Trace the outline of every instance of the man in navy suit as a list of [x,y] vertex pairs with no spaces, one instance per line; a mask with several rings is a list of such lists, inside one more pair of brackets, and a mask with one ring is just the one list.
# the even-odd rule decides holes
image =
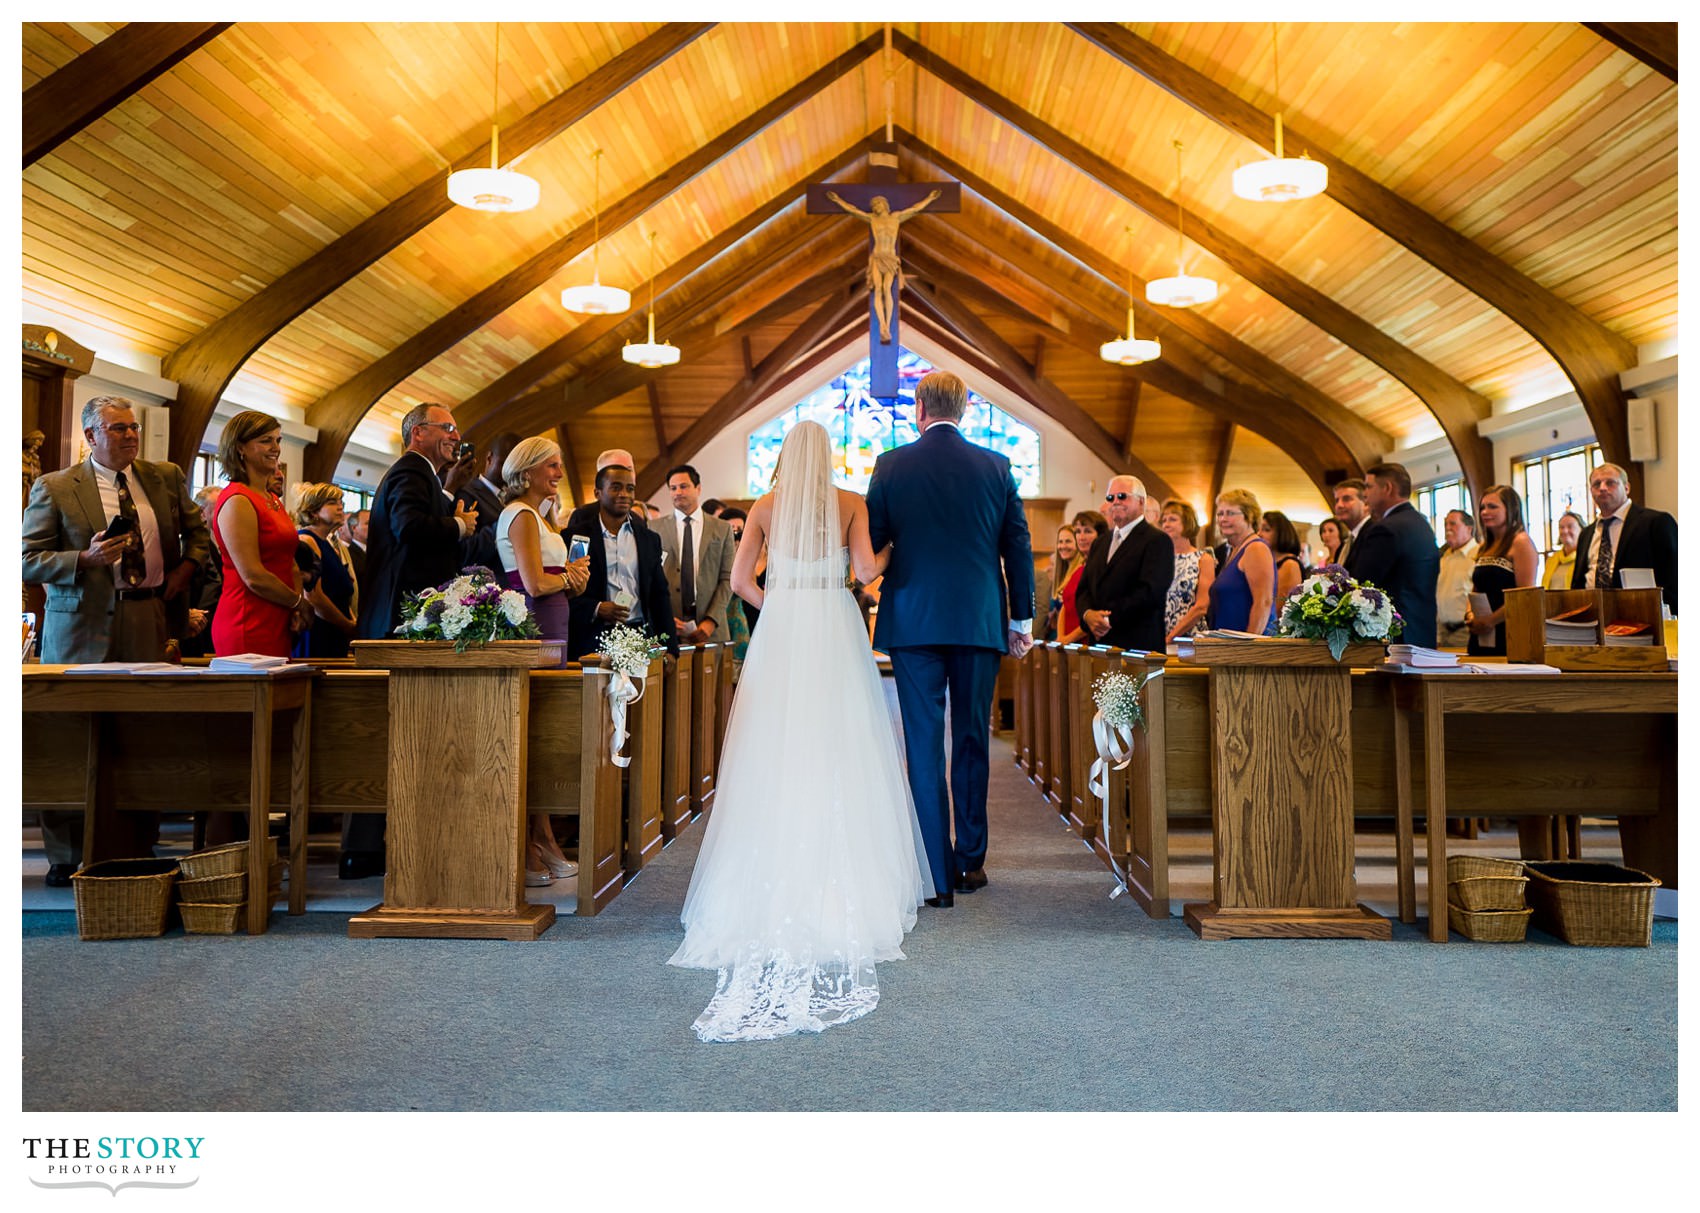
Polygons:
[[1599,514],[1595,522],[1582,531],[1578,544],[1578,557],[1572,573],[1572,588],[1617,587],[1619,570],[1626,568],[1649,568],[1671,614],[1677,614],[1677,523],[1669,513],[1640,505],[1629,500],[1627,475],[1619,465],[1603,463],[1590,472],[1589,487]]
[[1363,497],[1372,516],[1354,542],[1344,567],[1355,580],[1368,581],[1388,594],[1404,622],[1401,642],[1431,648],[1437,644],[1437,588],[1439,569],[1439,548],[1431,526],[1409,501],[1413,483],[1408,472],[1401,464],[1386,462],[1368,469]]
[[[988,753],[991,703],[1002,653],[1021,658],[1031,646],[1034,576],[1028,527],[1008,458],[968,443],[958,429],[967,403],[966,385],[951,373],[933,372],[918,383],[914,397],[919,440],[881,455],[877,462],[867,496],[871,544],[877,552],[890,542],[893,548],[882,586],[873,647],[890,655],[902,714],[909,781],[937,895],[929,905],[952,906],[955,892],[972,892],[986,885]],[[951,704],[951,751],[948,793],[943,739],[946,690]]]

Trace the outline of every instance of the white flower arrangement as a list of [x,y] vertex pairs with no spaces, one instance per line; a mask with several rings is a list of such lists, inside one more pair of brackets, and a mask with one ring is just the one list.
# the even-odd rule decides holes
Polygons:
[[1093,698],[1100,715],[1110,728],[1127,730],[1144,727],[1144,718],[1140,695],[1146,681],[1147,675],[1136,677],[1117,671],[1110,671],[1101,675],[1093,684]]
[[404,600],[401,621],[394,633],[409,639],[455,641],[457,652],[464,652],[470,645],[493,641],[537,638],[541,633],[521,594],[502,587],[488,569],[476,566],[441,586],[418,592]]
[[651,639],[641,631],[628,625],[620,624],[609,629],[598,641],[597,651],[612,671],[639,679],[647,673],[655,648]]
[[1399,637],[1404,623],[1387,594],[1370,583],[1354,581],[1340,565],[1327,565],[1301,583],[1282,604],[1278,632],[1279,636],[1326,641],[1336,662],[1353,640],[1381,642]]

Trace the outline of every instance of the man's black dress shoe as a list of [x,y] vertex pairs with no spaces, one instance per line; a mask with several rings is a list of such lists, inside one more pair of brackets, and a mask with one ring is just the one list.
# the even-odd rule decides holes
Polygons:
[[355,880],[383,874],[385,869],[383,856],[373,852],[352,851],[341,854],[338,876],[343,880]]
[[50,865],[43,882],[50,887],[70,887],[72,883],[71,877],[76,870],[76,865],[68,863],[56,863]]
[[954,906],[954,897],[949,892],[941,895],[927,898],[925,900],[925,904],[934,908],[949,908]]
[[959,875],[956,881],[956,891],[963,893],[972,893],[987,886],[988,880],[983,868],[979,868]]

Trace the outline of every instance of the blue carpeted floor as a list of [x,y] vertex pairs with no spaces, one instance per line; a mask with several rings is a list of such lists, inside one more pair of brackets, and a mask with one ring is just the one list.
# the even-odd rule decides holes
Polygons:
[[24,915],[22,1107],[27,1110],[744,1109],[900,1110],[1675,1109],[1677,1097],[1677,954],[1674,923],[1658,923],[1652,949],[1578,949],[1534,933],[1524,945],[1432,944],[1395,922],[1393,942],[1199,942],[1179,919],[1151,921],[1126,897],[1110,900],[1110,877],[1047,809],[994,741],[992,885],[945,912],[923,909],[904,961],[881,966],[882,1005],[870,1017],[820,1035],[759,1044],[703,1046],[688,1027],[712,993],[713,975],[666,967],[700,828],[673,846],[600,917],[561,920],[535,944],[347,939],[342,915],[277,916],[269,935],[80,943],[70,914]]

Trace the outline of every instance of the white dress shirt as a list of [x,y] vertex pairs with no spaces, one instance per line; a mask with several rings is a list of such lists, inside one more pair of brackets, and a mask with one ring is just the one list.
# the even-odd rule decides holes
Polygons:
[[615,595],[623,590],[625,603],[629,608],[628,623],[639,624],[646,622],[638,582],[638,550],[631,518],[626,518],[617,534],[609,531],[598,515],[605,548],[608,601],[620,601]]
[[[157,521],[148,496],[138,480],[133,464],[125,473],[126,483],[135,509],[145,557],[145,576],[139,588],[162,587],[164,578],[163,554]],[[108,521],[120,514],[117,473],[101,464],[91,454],[89,462],[96,478],[103,508]],[[123,582],[115,563],[113,567],[115,582]]]
[[1144,523],[1144,519],[1141,515],[1122,527],[1113,529],[1110,545],[1106,555],[1106,564],[1113,558],[1122,543],[1134,528]]
[[1614,575],[1620,566],[1620,551],[1624,527],[1632,502],[1627,498],[1622,506],[1612,514],[1603,516],[1596,520],[1593,535],[1587,557],[1585,584],[1586,588],[1595,588],[1595,573],[1601,541],[1605,534],[1607,519],[1615,519],[1617,524],[1611,527],[1613,560],[1612,571]]

